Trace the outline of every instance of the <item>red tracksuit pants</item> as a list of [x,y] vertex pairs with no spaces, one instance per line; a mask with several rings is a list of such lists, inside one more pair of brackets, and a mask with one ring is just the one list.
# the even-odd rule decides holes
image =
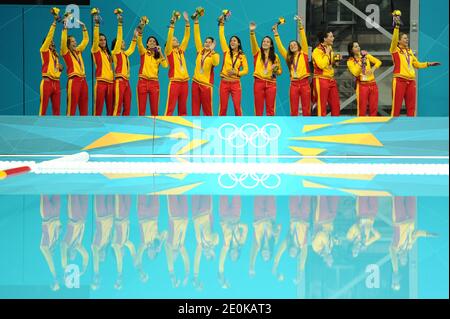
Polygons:
[[146,112],[147,96],[149,97],[150,105],[150,111],[152,116],[158,116],[158,112],[160,91],[160,86],[158,80],[152,80],[140,78],[138,81],[137,92],[139,116],[144,116]]
[[101,116],[103,112],[103,107],[106,101],[106,115],[110,116],[113,115],[114,103],[114,83],[111,83],[103,81],[97,80],[95,87],[95,93],[94,102],[95,100],[94,116]]
[[130,86],[129,81],[123,78],[117,78],[115,81],[115,99],[113,116],[130,116],[131,100],[131,90]]
[[187,107],[186,109],[189,88],[188,87],[188,81],[170,81],[169,85],[167,102],[166,105],[165,116],[172,116],[178,101],[178,116],[187,116]]
[[197,82],[193,81],[192,84],[192,116],[199,116],[202,109],[204,116],[212,116],[213,114],[212,105],[212,101],[213,87],[206,85],[201,84]]
[[400,116],[400,112],[403,104],[403,100],[405,100],[407,115],[411,117],[416,116],[416,80],[409,80],[397,77],[393,78],[392,93],[392,107],[391,116]]
[[367,106],[369,106],[369,116],[377,116],[378,108],[378,87],[375,81],[369,82],[368,83],[364,82],[360,82],[358,81],[356,85],[357,107],[357,116],[367,116]]
[[239,80],[235,80],[231,81],[222,79],[220,85],[220,97],[219,112],[219,116],[226,116],[228,107],[229,96],[231,95],[234,107],[235,115],[238,116],[242,116],[242,110],[241,103],[242,93],[241,84]]
[[313,86],[315,99],[317,103],[318,116],[327,116],[327,106],[329,105],[331,109],[331,116],[340,116],[340,104],[338,88],[337,83],[334,79],[318,78],[314,78]]
[[72,116],[76,115],[77,105],[79,109],[79,114],[82,116],[88,116],[88,86],[85,78],[83,77],[74,76],[68,80],[67,87],[67,111],[66,116]]
[[48,104],[51,98],[52,104],[52,115],[60,115],[60,81],[48,78],[44,78],[41,80],[40,91],[40,102],[39,115],[46,115]]
[[289,96],[290,94],[290,116],[299,116],[299,103],[301,99],[302,111],[302,116],[311,116],[311,91],[310,84],[308,78],[297,80],[291,80],[290,89]]
[[262,116],[264,112],[264,103],[266,107],[266,116],[274,116],[276,111],[276,95],[277,87],[276,82],[254,78],[254,96],[255,116]]

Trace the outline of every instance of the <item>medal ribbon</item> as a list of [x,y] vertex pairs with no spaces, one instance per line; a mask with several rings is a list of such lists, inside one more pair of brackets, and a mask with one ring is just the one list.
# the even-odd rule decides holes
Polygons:
[[201,69],[203,70],[204,63],[207,57],[211,55],[211,51],[210,51],[206,54],[207,55],[203,57],[204,51],[203,49],[202,53],[201,62]]
[[295,75],[297,73],[297,69],[301,53],[298,53],[296,61],[293,65]]

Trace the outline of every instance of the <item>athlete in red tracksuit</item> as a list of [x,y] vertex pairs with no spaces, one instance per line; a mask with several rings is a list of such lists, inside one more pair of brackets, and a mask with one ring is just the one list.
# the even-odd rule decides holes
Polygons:
[[269,37],[264,37],[260,48],[258,45],[255,34],[256,24],[252,23],[250,25],[250,33],[251,47],[254,60],[254,88],[255,110],[255,116],[262,116],[264,112],[264,103],[266,107],[266,116],[274,116],[276,112],[276,90],[277,92],[276,76],[281,75],[282,72],[280,60],[277,54],[274,53],[274,47],[273,40]]
[[354,41],[349,43],[348,48],[349,55],[350,57],[347,62],[348,69],[356,79],[357,111],[357,116],[366,116],[367,112],[367,106],[369,106],[369,116],[377,116],[378,112],[378,88],[374,74],[374,71],[381,66],[382,62],[365,51],[361,51],[360,47],[358,42]]
[[327,116],[327,106],[329,105],[331,109],[331,116],[340,116],[340,104],[338,86],[336,81],[334,78],[334,67],[336,63],[336,57],[333,51],[332,47],[334,40],[333,32],[327,32],[325,33],[319,33],[318,37],[320,42],[318,46],[313,50],[312,56],[314,68],[313,89],[313,99],[317,104],[317,108],[318,116]]
[[130,44],[129,48],[125,51],[125,41],[123,41],[122,19],[121,15],[117,15],[118,19],[118,24],[117,37],[113,42],[113,51],[112,51],[116,77],[115,82],[115,97],[113,115],[116,116],[121,115],[126,116],[130,116],[131,100],[131,90],[129,82],[130,72],[130,67],[129,58],[133,53],[136,47],[137,32],[135,32],[133,39]]
[[114,77],[112,64],[113,60],[112,56],[107,44],[107,40],[105,35],[100,33],[99,20],[96,18],[95,22],[92,47],[91,51],[96,70],[95,75],[96,79],[94,91],[94,116],[101,116],[103,111],[103,107],[106,101],[106,114],[110,116],[113,114],[114,92]]
[[222,18],[219,22],[219,32],[220,42],[223,53],[223,60],[222,69],[220,75],[221,79],[220,88],[219,116],[227,116],[228,101],[231,94],[232,99],[236,116],[242,116],[242,107],[241,103],[242,93],[240,78],[248,73],[248,64],[247,59],[242,49],[241,42],[237,36],[232,36],[228,44],[225,37],[224,24],[224,19]]
[[61,54],[63,57],[65,62],[68,79],[67,88],[67,116],[74,116],[78,105],[80,115],[84,116],[88,116],[88,85],[87,85],[85,69],[82,53],[88,45],[89,37],[86,26],[82,23],[83,37],[82,42],[77,47],[77,42],[73,36],[67,36],[67,25],[65,20],[61,38]]
[[56,21],[57,17],[55,17],[48,33],[40,49],[42,65],[42,79],[40,87],[40,102],[39,115],[46,115],[49,100],[51,99],[52,103],[52,115],[60,115],[60,77],[63,66],[59,62],[59,56],[56,50],[53,39],[56,26]]
[[185,56],[185,52],[187,48],[190,36],[190,27],[188,14],[185,11],[183,14],[185,22],[185,28],[183,40],[182,39],[181,45],[178,40],[174,35],[174,30],[175,20],[171,20],[169,28],[165,50],[169,66],[169,83],[168,94],[165,113],[166,116],[173,116],[177,104],[178,102],[178,116],[187,116],[187,110],[186,106],[187,102],[189,87],[188,83],[189,79]]
[[419,62],[409,46],[408,34],[400,33],[400,23],[398,20],[394,29],[390,50],[392,57],[394,66],[392,88],[392,107],[391,116],[399,116],[404,99],[405,100],[407,116],[416,116],[416,92],[415,69],[428,68],[426,67],[440,65],[440,62]]

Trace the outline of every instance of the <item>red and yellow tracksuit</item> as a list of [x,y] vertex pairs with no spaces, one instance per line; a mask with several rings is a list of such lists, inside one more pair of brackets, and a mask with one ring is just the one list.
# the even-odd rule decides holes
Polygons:
[[[261,52],[256,39],[255,32],[251,30],[250,35],[252,53],[254,61],[254,99],[255,116],[262,116],[264,112],[264,104],[266,104],[266,116],[274,116],[276,112],[276,93],[277,89],[276,80],[276,75],[281,75],[282,71],[280,60],[277,54],[275,54],[276,58],[273,64],[266,56],[264,62],[262,61],[261,56],[265,52]],[[272,73],[272,65],[277,65],[278,67],[276,74]]]
[[424,62],[419,62],[410,48],[403,49],[399,47],[398,43],[399,39],[399,27],[395,27],[392,38],[390,50],[392,57],[394,66],[392,90],[392,107],[391,116],[399,116],[403,101],[405,100],[407,116],[416,116],[416,93],[415,68],[419,69],[428,67],[428,63]]
[[61,54],[63,57],[65,62],[68,79],[67,88],[67,116],[72,116],[76,114],[76,109],[78,105],[80,115],[84,116],[88,115],[88,88],[83,58],[82,53],[88,45],[89,37],[87,29],[83,27],[83,41],[78,45],[74,51],[70,50],[67,45],[67,29],[63,28],[61,40]]
[[112,64],[112,57],[106,50],[99,47],[99,24],[94,25],[93,43],[91,51],[96,70],[95,74],[96,80],[94,91],[94,116],[102,116],[103,106],[106,101],[106,107],[107,115],[109,116],[113,115],[114,92],[114,78]]
[[123,38],[123,30],[122,25],[120,22],[118,26],[115,46],[112,51],[116,77],[115,82],[115,97],[113,115],[116,116],[120,115],[125,116],[130,116],[131,98],[131,90],[129,82],[130,72],[130,67],[129,58],[133,53],[136,47],[136,38],[133,38],[126,52],[121,49]]
[[340,116],[340,104],[338,88],[336,80],[334,78],[334,71],[333,67],[334,53],[332,48],[330,54],[326,54],[326,51],[324,45],[320,44],[313,50],[312,56],[314,68],[313,89],[313,99],[317,104],[318,116],[326,116],[327,112],[327,105],[330,105],[332,116]]
[[203,48],[200,32],[199,22],[195,20],[194,29],[194,37],[197,54],[192,86],[192,116],[199,116],[202,108],[204,116],[213,116],[212,102],[214,78],[214,67],[218,65],[220,61],[220,56],[214,51]]
[[177,103],[178,101],[178,116],[187,116],[187,111],[186,107],[188,95],[188,85],[189,77],[185,57],[185,51],[187,48],[190,36],[190,25],[186,23],[183,39],[179,47],[173,49],[172,41],[174,33],[174,24],[169,27],[165,51],[169,66],[169,79],[168,96],[166,106],[165,115],[169,116],[173,115]]
[[140,62],[139,77],[137,89],[138,107],[140,117],[141,116],[145,115],[146,111],[147,95],[149,95],[151,115],[153,116],[157,116],[158,112],[160,89],[158,75],[160,65],[165,68],[169,67],[167,61],[163,55],[161,54],[159,58],[155,59],[155,51],[151,50],[145,48],[142,42],[142,34],[139,34],[137,40],[138,50],[140,57]]
[[[293,63],[290,67],[290,77],[291,81],[290,86],[290,116],[299,116],[299,103],[301,98],[302,110],[302,116],[311,116],[311,92],[309,80],[310,71],[308,57],[308,46],[306,34],[303,27],[299,29],[299,39],[301,39],[301,50],[295,54]],[[285,60],[287,59],[287,51],[283,45],[279,35],[277,34],[274,38],[280,53]]]
[[[220,42],[223,53],[223,62],[221,72],[220,74],[221,78],[220,88],[219,113],[220,116],[226,116],[227,114],[228,101],[230,94],[232,99],[236,116],[242,116],[242,108],[241,104],[242,92],[240,78],[248,73],[248,63],[245,54],[241,51],[237,52],[233,52],[230,47],[229,47],[225,37],[224,25],[220,23],[219,30]],[[229,73],[231,70],[235,70],[235,74],[230,76]]]
[[[369,116],[377,116],[378,108],[378,87],[373,72],[382,65],[381,61],[369,54],[366,55],[365,69],[363,70],[362,57],[350,57],[347,62],[347,66],[349,70],[356,79],[357,114],[357,116],[366,116],[367,110],[367,104],[369,104]],[[373,71],[368,75],[366,75],[367,71]]]
[[61,72],[59,68],[59,57],[57,51],[50,51],[50,46],[53,39],[56,26],[56,21],[51,26],[49,31],[40,49],[42,65],[42,78],[40,86],[40,102],[39,115],[46,115],[47,108],[50,98],[52,102],[52,115],[60,115],[60,78]]

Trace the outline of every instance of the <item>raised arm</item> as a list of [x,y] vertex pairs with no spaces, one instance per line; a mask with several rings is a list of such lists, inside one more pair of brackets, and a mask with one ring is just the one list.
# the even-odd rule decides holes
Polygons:
[[278,50],[283,58],[286,59],[287,57],[287,51],[283,44],[279,35],[277,26],[275,24],[272,29],[274,33],[275,42],[277,46]]
[[82,26],[82,28],[83,38],[81,43],[77,46],[76,50],[80,52],[83,52],[87,46],[89,42],[89,35],[86,27],[83,23]]
[[252,55],[257,55],[255,54],[259,53],[260,49],[257,42],[256,36],[254,31],[252,32],[250,32],[250,37],[251,45]]
[[130,56],[134,53],[136,47],[137,37],[136,32],[135,35],[134,35],[132,40],[128,48],[124,53],[125,55]]
[[224,53],[229,51],[230,50],[225,36],[224,24],[222,22],[219,26],[219,36],[221,48]]
[[399,32],[400,28],[399,26],[395,26],[392,36],[392,39],[390,48],[390,52],[393,53],[397,50],[398,43],[399,39]]
[[123,39],[123,29],[122,24],[120,21],[118,24],[117,31],[116,42],[114,47],[112,51],[113,54],[117,54],[120,53]]
[[51,25],[48,33],[40,49],[41,53],[42,52],[49,50],[50,45],[53,39],[56,28],[56,21],[54,21]]
[[277,54],[276,56],[276,63],[278,66],[278,68],[276,72],[277,75],[281,75],[282,73],[282,65],[280,60]]
[[220,55],[218,53],[214,53],[212,56],[212,62],[213,66],[215,66],[219,65],[220,61]]
[[196,51],[199,52],[203,49],[203,46],[201,38],[199,22],[197,19],[194,23],[194,36]]
[[67,37],[68,39],[67,32],[67,27],[64,25],[61,35],[61,48],[60,52],[62,56],[63,55],[67,54],[68,50],[67,43]]
[[93,53],[97,52],[99,49],[99,33],[100,33],[99,29],[99,25],[97,22],[94,27],[93,36],[93,41],[91,51]]
[[139,33],[137,37],[137,44],[139,55],[145,55],[147,50],[146,49],[143,44],[142,37],[142,33]]
[[184,52],[187,49],[190,37],[190,26],[188,16],[186,12],[184,12],[183,15],[184,15],[185,23],[185,29],[183,39],[181,43],[180,47]]
[[304,54],[308,54],[309,50],[308,44],[307,37],[304,27],[301,25],[299,28],[299,34],[298,34],[300,41],[301,46],[301,50],[302,50]]
[[253,56],[257,54],[260,50],[259,46],[258,45],[255,33],[256,25],[255,23],[250,23],[250,39],[252,54]]
[[174,24],[171,24],[169,27],[166,44],[165,48],[165,52],[166,56],[171,54],[173,49],[172,44],[173,37],[174,33]]

